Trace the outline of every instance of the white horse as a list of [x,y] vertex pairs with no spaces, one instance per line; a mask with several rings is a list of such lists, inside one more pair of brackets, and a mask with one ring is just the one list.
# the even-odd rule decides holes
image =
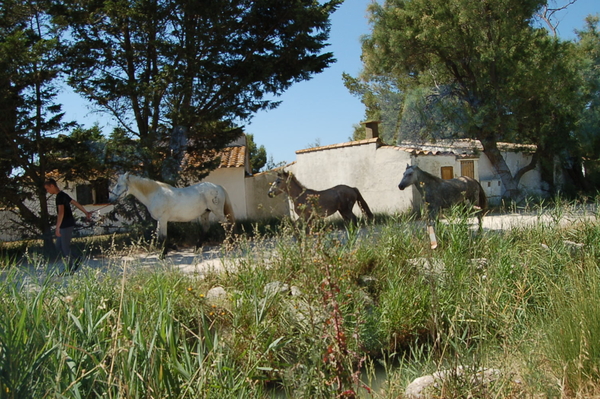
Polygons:
[[[136,197],[140,202],[146,206],[152,217],[158,222],[157,231],[159,241],[166,243],[168,222],[187,222],[199,219],[205,234],[209,226],[209,215],[211,211],[221,223],[234,224],[235,220],[231,202],[227,193],[223,187],[209,182],[204,182],[182,188],[175,188],[165,183],[124,173],[119,177],[116,184],[110,194],[109,201],[114,202],[124,195],[130,194]],[[166,244],[162,253],[166,254]]]

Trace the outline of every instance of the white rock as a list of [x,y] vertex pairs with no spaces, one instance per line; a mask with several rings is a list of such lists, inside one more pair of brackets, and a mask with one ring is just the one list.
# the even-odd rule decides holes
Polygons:
[[289,285],[278,281],[274,281],[265,285],[263,291],[265,295],[274,295],[280,293],[286,293],[290,290]]
[[407,387],[405,391],[405,397],[408,399],[420,399],[425,397],[423,391],[427,388],[435,384],[435,378],[431,375],[427,375],[425,376],[419,377],[412,381]]
[[419,377],[412,381],[407,387],[405,391],[405,397],[408,399],[424,399],[430,397],[429,393],[426,392],[427,388],[439,386],[452,377],[458,377],[467,374],[470,378],[471,383],[475,385],[487,385],[501,377],[501,371],[497,369],[493,369],[483,368],[476,371],[463,368],[461,365],[454,370],[444,370],[436,372],[430,375]]
[[220,286],[217,286],[212,288],[208,291],[206,295],[206,299],[219,299],[224,298],[228,295],[224,288]]
[[415,258],[413,259],[408,259],[407,261],[408,263],[425,272],[434,275],[442,276],[445,274],[446,268],[443,260],[435,258]]

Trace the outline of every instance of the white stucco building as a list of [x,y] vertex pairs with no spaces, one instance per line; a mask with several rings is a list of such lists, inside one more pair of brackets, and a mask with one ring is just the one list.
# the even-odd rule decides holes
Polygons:
[[[420,196],[414,187],[400,192],[398,185],[408,165],[416,165],[427,172],[444,179],[450,179],[462,176],[469,176],[481,182],[490,204],[498,204],[501,200],[503,189],[500,179],[488,158],[484,155],[482,145],[476,140],[458,140],[433,144],[404,143],[398,146],[384,145],[377,136],[377,123],[370,123],[367,127],[367,139],[301,150],[296,152],[297,160],[286,169],[294,173],[300,182],[308,188],[322,190],[338,184],[344,184],[358,188],[373,212],[389,213],[402,212],[420,204]],[[510,169],[513,174],[530,162],[535,146],[498,143],[499,148]],[[519,183],[519,188],[528,195],[539,196],[546,195],[545,186],[538,168],[525,173]],[[359,214],[358,206],[355,206],[355,213]]]

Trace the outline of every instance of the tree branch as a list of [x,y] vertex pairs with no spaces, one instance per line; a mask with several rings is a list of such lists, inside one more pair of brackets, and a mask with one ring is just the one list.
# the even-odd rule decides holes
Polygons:
[[552,19],[557,12],[567,9],[570,5],[574,4],[577,0],[568,0],[567,4],[561,7],[555,8],[550,8],[547,4],[535,15],[541,20],[546,23],[547,27],[551,32],[554,37],[558,37],[557,30],[558,26],[561,22],[559,21],[553,24]]

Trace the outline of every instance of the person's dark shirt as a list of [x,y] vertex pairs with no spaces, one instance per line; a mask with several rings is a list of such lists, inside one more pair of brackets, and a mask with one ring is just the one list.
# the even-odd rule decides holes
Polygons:
[[75,226],[75,220],[72,213],[71,204],[72,199],[69,195],[62,191],[60,191],[56,196],[56,200],[57,214],[59,205],[64,205],[64,214],[62,222],[59,228],[66,228]]

